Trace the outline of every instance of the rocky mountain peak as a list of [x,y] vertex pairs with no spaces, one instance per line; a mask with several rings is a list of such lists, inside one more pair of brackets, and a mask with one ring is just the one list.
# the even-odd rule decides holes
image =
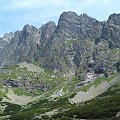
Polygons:
[[108,19],[108,23],[116,25],[119,25],[120,27],[120,13],[118,14],[114,13],[110,15]]
[[[100,22],[93,18],[88,16],[88,15],[84,13],[85,14],[81,14],[79,17],[76,13],[72,12],[63,12],[60,17],[59,22],[58,20],[57,33],[62,35],[58,35],[60,36],[64,36],[60,39],[69,38],[67,39],[71,38],[69,39],[73,38],[71,39],[77,39],[79,38],[84,39],[85,35],[89,32],[91,35],[91,32],[88,31],[93,31],[94,29],[93,27],[97,26],[100,27],[100,23],[99,25]],[[95,36],[99,35],[97,34],[97,32]],[[94,33],[92,33],[93,34],[94,36]]]
[[76,13],[72,12],[68,11],[70,12],[63,12],[60,17],[58,22],[57,31],[56,29],[57,36],[60,36],[60,39],[65,40],[67,38],[76,38],[80,35],[77,35],[80,33],[78,33],[80,30],[80,21],[79,17]]
[[39,30],[35,27],[31,25],[27,24],[23,27],[23,31],[26,32],[30,33],[31,32],[35,32]]
[[49,22],[41,26],[43,27],[39,28],[42,30],[42,33],[46,33],[51,34],[55,31],[56,27],[56,23],[53,21],[49,21]]
[[42,44],[46,44],[50,39],[52,35],[56,29],[56,25],[55,22],[51,21],[49,21],[49,22],[41,26],[43,27],[39,28],[40,38],[40,43]]
[[10,32],[11,33],[6,33],[3,37],[4,40],[8,42],[10,42],[13,37],[14,37],[14,33]]
[[58,23],[58,25],[62,24],[60,23],[65,21],[66,22],[72,22],[73,19],[73,23],[75,19],[79,19],[79,16],[74,12],[68,11],[70,12],[63,12],[60,17]]
[[89,16],[85,13],[82,14],[78,17],[83,18],[89,18]]
[[41,26],[43,27],[56,27],[56,23],[54,21],[50,21],[45,24]]
[[8,42],[2,38],[0,38],[0,49],[2,49],[6,44],[7,46]]
[[84,13],[79,16],[82,16],[87,17],[89,16],[85,13]]
[[64,12],[60,15],[60,19],[62,17],[68,18],[66,17],[70,17],[79,16],[74,12],[68,11],[69,12]]
[[21,41],[36,41],[34,42],[39,43],[40,40],[39,29],[38,29],[35,27],[31,25],[28,25],[28,24],[24,26],[23,29],[20,33],[20,37]]
[[[75,73],[76,67],[78,68],[82,66],[84,70],[91,69],[94,71],[95,67],[97,70],[97,65],[102,61],[107,59],[106,57],[107,51],[108,51],[113,48],[118,48],[120,44],[119,45],[120,39],[120,29],[118,25],[120,20],[119,15],[120,14],[115,14],[111,15],[108,20],[109,22],[113,21],[112,23],[107,23],[106,21],[103,25],[103,23],[91,17],[86,14],[85,13],[80,15],[80,16],[73,12],[68,11],[70,12],[63,12],[60,17],[58,23],[57,27],[55,23],[56,22],[50,21],[43,25],[38,29],[35,27],[31,25],[25,25],[22,31],[15,32],[14,35],[15,35],[11,42],[4,48],[2,50],[0,58],[0,65],[9,65],[21,62],[26,60],[30,62],[33,61],[38,61],[45,67],[47,67],[51,69],[57,69],[65,71],[68,69]],[[104,45],[106,44],[100,41],[104,41],[108,42],[108,45]],[[91,60],[94,60],[95,65],[94,66],[92,62],[91,64]],[[115,20],[118,21],[113,24]],[[116,58],[116,62],[118,59],[115,57],[112,58]],[[90,67],[92,63],[93,66],[89,68]],[[86,66],[85,68],[83,67]]]

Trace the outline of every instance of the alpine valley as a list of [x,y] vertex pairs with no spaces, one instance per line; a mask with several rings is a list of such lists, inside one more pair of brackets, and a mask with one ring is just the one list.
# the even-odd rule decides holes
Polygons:
[[54,21],[50,21],[39,28],[37,28],[31,25],[25,25],[21,31],[17,31],[13,33],[7,33],[2,37],[0,39],[0,120],[80,120],[82,119],[87,120],[91,120],[95,119],[100,120],[120,120],[120,14],[111,14],[106,21],[99,21],[91,17],[86,14],[77,15],[76,13],[70,11],[68,12],[63,12],[60,17],[57,26]]

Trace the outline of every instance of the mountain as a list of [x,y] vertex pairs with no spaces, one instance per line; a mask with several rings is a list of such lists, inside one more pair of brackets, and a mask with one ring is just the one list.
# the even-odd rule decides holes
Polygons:
[[[1,66],[8,65],[12,65],[16,63],[19,63],[21,61],[33,61],[34,59],[34,54],[35,54],[37,50],[37,46],[40,44],[44,44],[45,40],[47,43],[47,41],[54,30],[55,24],[54,22],[50,22],[45,25],[44,25],[39,29],[36,28],[36,27],[29,25],[25,25],[22,31],[18,31],[14,33],[13,37],[8,37],[8,35],[3,37],[3,40],[7,40],[5,38],[9,39],[9,44],[6,45],[1,51],[1,57],[0,62],[1,60]],[[50,31],[50,27],[52,27],[53,25],[53,29],[51,30]]]
[[[40,64],[46,68],[62,70],[66,75],[70,73],[77,74],[80,78],[79,73],[80,69],[82,69],[83,73],[87,74],[88,71],[93,73],[98,71],[101,66],[105,69],[104,74],[110,74],[115,71],[120,69],[115,67],[119,62],[119,57],[118,59],[120,44],[120,26],[119,22],[120,18],[120,14],[114,14],[110,15],[110,16],[106,22],[101,22],[91,17],[86,14],[81,14],[79,17],[76,13],[68,11],[70,12],[63,12],[60,17],[57,25],[51,21],[47,23],[38,29],[36,27],[29,25],[25,25],[22,31],[18,31],[14,33],[5,34],[3,38],[1,38],[1,45],[0,66],[4,66],[8,65],[9,66],[22,62],[26,61],[28,62],[39,61]],[[108,65],[108,59],[110,59],[111,65]],[[9,44],[2,43],[7,41]],[[114,54],[112,54],[113,51],[117,52]]]
[[2,38],[0,38],[0,49],[2,49],[7,43],[7,41],[6,41]]
[[78,16],[75,12],[68,11],[70,12],[64,12],[61,14],[57,25],[52,21],[50,21],[39,28],[37,28],[31,25],[25,25],[21,31],[6,33],[0,40],[0,119],[5,120],[34,120],[51,120],[94,119],[114,119],[118,120],[120,111],[120,51],[120,14],[111,14],[106,21],[99,21],[91,17],[84,13]]

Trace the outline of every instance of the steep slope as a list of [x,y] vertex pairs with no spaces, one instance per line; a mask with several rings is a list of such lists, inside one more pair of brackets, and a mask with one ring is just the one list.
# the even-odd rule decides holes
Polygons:
[[[26,119],[27,120],[31,120],[35,119],[40,120],[63,120],[70,119],[68,120],[76,119],[74,120],[81,119],[100,119],[104,120],[102,119],[108,120],[106,119],[114,120],[118,120],[120,119],[116,117],[117,114],[120,110],[120,100],[119,102],[120,96],[120,84],[119,79],[115,84],[109,87],[109,89],[102,94],[97,97],[96,98],[86,102],[77,104],[70,104],[69,100],[74,97],[74,94],[66,95],[52,100],[47,98],[47,99],[44,98],[43,100],[39,99],[36,101],[22,107],[22,109],[21,110],[20,106],[16,105],[16,112],[12,109],[12,111],[9,107],[11,104],[11,108],[15,108],[14,107],[15,105],[13,104],[4,103],[2,102],[3,105],[8,105],[5,109],[5,111],[0,115],[2,116],[6,115],[6,118],[6,120],[9,118],[11,120],[22,120]],[[114,77],[112,77],[109,79],[112,83],[112,79],[114,82]],[[101,85],[100,81],[96,81],[99,82],[95,85]],[[8,108],[11,110],[11,113],[9,112]],[[103,82],[105,81],[103,80],[102,80]],[[19,95],[18,99],[20,97]],[[7,116],[7,115],[11,115],[9,116]],[[83,87],[85,87],[84,85]]]
[[54,70],[55,69],[62,71],[68,79],[72,77],[71,76],[76,74],[78,78],[85,80],[88,74],[93,74],[94,77],[97,72],[97,74],[102,73],[107,76],[119,70],[119,54],[120,32],[119,19],[120,14],[114,14],[110,15],[110,16],[106,22],[101,22],[93,18],[92,18],[85,14],[78,16],[76,13],[68,11],[70,12],[65,12],[61,14],[59,19],[57,27],[54,22],[51,21],[44,25],[38,29],[36,27],[28,25],[24,26],[23,31],[18,31],[13,34],[6,34],[3,38],[10,42],[4,46],[1,51],[0,58],[0,65],[3,66],[9,65],[8,66],[21,62],[25,61],[29,62],[38,61],[43,66]]
[[40,38],[40,42],[41,46],[44,45],[44,46],[48,43],[52,36],[52,35],[56,29],[56,25],[55,22],[51,21],[49,21],[49,22],[41,26],[43,27],[39,28],[40,34],[41,35]]
[[14,37],[14,33],[11,32],[9,33],[4,34],[3,39],[9,43],[12,39]]
[[[120,50],[120,14],[112,14],[106,22],[101,22],[85,14],[80,15],[80,16],[73,12],[69,12],[62,13],[59,19],[57,27],[53,21],[51,21],[40,27],[39,29],[31,25],[25,25],[21,31],[17,31],[14,33],[9,33],[4,35],[3,38],[0,38],[0,73],[0,119],[7,120],[34,120],[53,120],[92,119],[117,119],[116,116],[120,110]],[[75,104],[70,104],[73,102]]]
[[[78,16],[76,13],[72,12],[64,12],[60,17],[56,30],[53,35],[52,39],[50,43],[48,43],[49,45],[48,51],[44,59],[46,59],[46,60],[43,64],[47,67],[56,68],[62,70],[66,75],[71,73],[75,74],[76,73],[79,77],[83,77],[79,75],[79,71],[83,71],[83,73],[92,72],[94,75],[94,72],[99,73],[99,68],[104,68],[105,70],[107,65],[108,71],[114,71],[110,69],[113,68],[117,69],[116,68],[112,66],[116,64],[119,60],[119,41],[120,41],[118,37],[120,32],[119,33],[118,28],[113,28],[112,24],[108,24],[107,22],[100,22],[90,17],[85,14]],[[105,29],[109,27],[107,26],[110,25],[113,32],[114,38],[110,35],[109,37],[109,31]],[[109,61],[114,61],[111,65],[111,66],[108,66],[108,60],[106,59],[112,59]],[[112,51],[116,51],[116,54],[112,55]],[[101,73],[109,74],[104,72],[106,71],[106,70],[101,71]],[[110,49],[110,48],[114,48],[115,49]],[[114,57],[110,56],[113,55]],[[85,74],[82,75],[85,76]],[[115,35],[114,33],[115,30]]]
[[[77,62],[76,64],[74,60],[75,58],[75,56],[82,46],[80,45],[85,38],[89,38],[90,35],[92,36],[92,39],[95,39],[94,36],[99,37],[98,34],[100,34],[99,31],[101,31],[102,28],[101,23],[94,19],[90,17],[85,14],[78,16],[76,13],[72,12],[63,12],[60,17],[58,22],[58,26],[56,28],[55,32],[54,32],[50,43],[48,43],[48,47],[50,48],[47,48],[48,50],[47,56],[43,56],[46,57],[43,59],[47,59],[48,62],[44,62],[43,64],[47,64],[45,66],[53,68],[56,68],[61,70],[65,72],[65,74],[69,73],[71,70],[74,74],[75,72],[76,66]],[[98,33],[93,34],[93,35],[89,32],[89,34],[89,36],[87,35],[88,31],[91,31],[91,29],[94,29],[94,27],[98,27],[95,29],[99,28]],[[80,58],[80,53],[79,56]],[[95,30],[93,31],[94,32]]]
[[[2,63],[1,66],[12,65],[23,61],[27,61],[29,62],[34,61],[34,56],[37,51],[37,50],[39,46],[39,44],[42,45],[47,42],[49,38],[54,31],[55,27],[55,24],[52,22],[50,22],[48,23],[40,28],[41,29],[37,29],[36,27],[28,25],[25,25],[22,31],[19,31],[15,32],[13,37],[12,38],[9,34],[9,37],[7,34],[2,38],[5,39],[7,40],[5,41],[9,41],[9,45],[8,43],[1,51],[0,59],[0,63]],[[2,45],[2,42],[1,43]]]
[[1,49],[9,42],[6,41],[2,38],[0,38],[0,49]]
[[3,66],[8,65],[12,65],[17,63],[21,61],[22,60],[30,60],[35,58],[33,56],[36,49],[36,42],[32,40],[37,36],[34,35],[37,35],[32,33],[35,31],[35,34],[37,30],[38,29],[32,26],[27,25],[22,29],[24,30],[16,32],[14,37],[12,39],[8,45],[3,48],[0,56],[1,59],[0,60],[2,64],[0,65]]

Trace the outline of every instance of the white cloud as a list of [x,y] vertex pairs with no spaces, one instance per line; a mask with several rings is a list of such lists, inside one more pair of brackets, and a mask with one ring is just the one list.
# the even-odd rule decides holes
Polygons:
[[62,10],[62,8],[66,9],[64,8],[68,9],[72,7],[72,9],[77,9],[78,6],[80,6],[80,8],[88,7],[88,6],[92,5],[97,1],[95,0],[75,0],[77,1],[73,0],[12,0],[8,2],[7,1],[5,5],[1,6],[0,10],[10,10],[25,9],[35,9],[33,8],[37,9],[41,9],[40,8],[44,9],[45,6],[45,8],[49,7],[53,8],[53,7],[57,8],[55,7],[59,8],[59,6]]
[[106,5],[110,3],[111,0],[104,0],[104,4]]

